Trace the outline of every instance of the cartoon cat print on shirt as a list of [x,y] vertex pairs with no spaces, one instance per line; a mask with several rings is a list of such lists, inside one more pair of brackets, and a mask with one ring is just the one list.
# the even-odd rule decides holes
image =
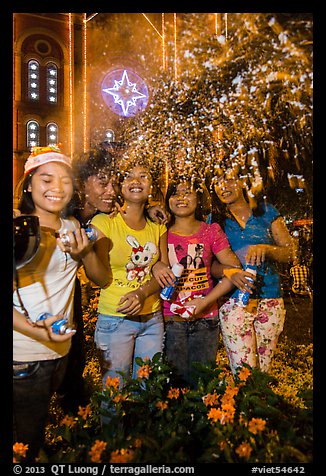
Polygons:
[[132,248],[130,257],[130,261],[126,264],[126,268],[127,274],[126,278],[128,281],[132,281],[137,278],[137,282],[143,281],[144,277],[149,274],[149,266],[153,259],[153,256],[157,253],[157,249],[156,245],[152,242],[148,242],[143,246],[140,245],[135,237],[131,235],[129,235],[125,238]]

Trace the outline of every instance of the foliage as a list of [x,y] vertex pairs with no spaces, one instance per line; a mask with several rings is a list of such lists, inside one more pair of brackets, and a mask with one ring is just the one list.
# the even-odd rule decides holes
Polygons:
[[272,13],[240,13],[224,14],[229,29],[218,35],[207,26],[208,16],[200,14],[181,14],[182,31],[178,33],[177,78],[171,71],[163,71],[161,76],[157,78],[149,107],[129,125],[126,134],[130,154],[139,157],[143,155],[152,160],[153,169],[159,168],[161,176],[187,175],[200,178],[210,186],[216,175],[226,168],[237,168],[246,179],[248,190],[254,197],[260,193],[267,196],[269,200],[294,218],[311,214],[312,198],[312,110],[313,66],[312,43],[312,15],[286,17]]
[[[312,462],[312,344],[306,346],[294,345],[286,339],[280,344],[274,357],[270,375],[244,366],[234,378],[230,371],[224,347],[219,348],[216,366],[193,365],[199,377],[197,387],[181,387],[174,377],[173,370],[160,354],[147,361],[137,360],[140,367],[137,379],[123,377],[124,385],[119,389],[119,378],[107,380],[106,389],[102,393],[100,371],[92,337],[97,315],[98,292],[93,290],[84,304],[84,324],[89,337],[88,344],[87,365],[83,376],[93,393],[89,406],[80,407],[77,415],[64,415],[59,402],[54,398],[51,406],[50,423],[47,427],[47,446],[40,455],[39,461],[61,463],[75,462],[150,463],[182,464],[235,462],[287,463]],[[18,462],[24,459],[26,448],[21,442],[14,445],[14,460]]]
[[311,420],[312,416],[310,397],[301,397],[306,403],[303,408],[295,407],[271,388],[276,384],[275,377],[244,366],[235,378],[226,366],[196,366],[200,376],[197,387],[179,387],[174,379],[172,370],[159,353],[150,361],[137,360],[140,367],[136,380],[123,376],[124,386],[119,388],[119,378],[109,378],[104,392],[96,392],[89,407],[81,408],[77,417],[66,416],[53,431],[62,438],[60,450],[49,457],[49,461],[60,463],[77,461],[94,462],[174,463],[251,462],[278,463],[311,462],[312,428]]

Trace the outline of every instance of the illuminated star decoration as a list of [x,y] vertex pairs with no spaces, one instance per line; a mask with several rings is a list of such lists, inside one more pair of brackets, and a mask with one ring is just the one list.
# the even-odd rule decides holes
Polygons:
[[[106,87],[102,88],[103,93],[103,97],[108,106],[115,112],[124,116],[129,116],[135,114],[146,107],[148,99],[148,93],[147,88],[143,80],[137,75],[135,73],[129,72],[129,76],[133,75],[141,86],[137,88],[137,82],[132,82],[128,76],[127,70],[124,69],[120,80],[115,79],[112,75],[114,73],[116,78],[116,73],[123,70],[118,70],[108,74],[103,83],[109,83],[109,79],[113,79],[114,83],[113,87]],[[114,108],[108,100],[107,94],[113,97],[114,105],[118,105],[122,108],[118,112],[115,106]],[[144,93],[139,90],[142,89]]]

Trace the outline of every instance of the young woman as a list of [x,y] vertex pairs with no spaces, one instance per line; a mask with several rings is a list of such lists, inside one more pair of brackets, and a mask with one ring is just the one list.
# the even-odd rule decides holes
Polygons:
[[[80,223],[81,227],[88,227],[93,217],[99,213],[105,213],[112,217],[116,215],[119,208],[118,203],[119,190],[117,177],[118,167],[118,157],[100,144],[99,145],[75,157],[72,161],[72,168],[77,191],[70,205],[72,214]],[[86,361],[84,347],[83,319],[82,310],[82,296],[81,283],[85,284],[88,289],[92,285],[87,278],[84,269],[79,267],[76,283],[74,305],[74,321],[76,332],[69,354],[68,364],[64,380],[58,390],[60,397],[60,404],[65,412],[71,411],[77,414],[79,405],[85,405],[89,397],[87,388],[84,382],[83,373]],[[147,211],[152,221],[166,223],[166,214],[160,205],[149,206]],[[88,296],[85,292],[83,298]]]
[[[254,291],[246,307],[239,306],[233,294],[221,308],[220,313],[221,332],[233,373],[245,362],[252,367],[258,367],[263,371],[268,372],[279,336],[283,329],[285,314],[284,302],[281,295],[280,280],[276,264],[289,262],[293,259],[295,248],[292,238],[283,219],[275,208],[270,203],[260,202],[256,207],[251,207],[245,195],[245,183],[237,174],[235,170],[227,170],[224,174],[217,178],[214,184],[213,207],[213,219],[222,225],[230,243],[232,250],[236,253],[244,268],[248,264],[256,268],[257,274]],[[227,275],[229,271],[223,270]]]
[[[151,271],[153,265],[158,259],[168,264],[167,251],[166,225],[154,223],[148,219],[146,206],[152,187],[152,180],[148,164],[137,161],[127,161],[121,171],[121,194],[123,201],[120,211],[113,219],[104,214],[96,214],[91,223],[99,231],[99,236],[94,246],[97,256],[109,271],[109,283],[101,289],[99,301],[99,314],[95,334],[95,342],[99,351],[104,389],[108,377],[119,377],[122,385],[121,375],[117,373],[122,371],[128,376],[136,377],[138,366],[135,361],[136,357],[151,358],[158,352],[162,352],[163,344],[163,319],[159,294],[160,288]],[[99,284],[97,268],[85,259],[84,263],[87,275],[94,282]]]
[[[53,332],[51,325],[60,318],[66,319],[69,327],[73,321],[73,302],[75,281],[79,257],[89,249],[90,245],[85,232],[80,230],[78,221],[70,217],[64,217],[63,212],[73,196],[73,182],[70,159],[61,153],[58,148],[50,146],[46,148],[35,148],[26,162],[19,209],[20,213],[26,215],[36,215],[39,219],[41,240],[39,248],[32,260],[17,270],[17,283],[14,283],[13,308],[13,381],[14,441],[29,445],[26,461],[34,461],[44,441],[44,431],[51,397],[58,387],[64,375],[73,332],[62,335]],[[62,251],[58,236],[67,230],[76,234],[79,244],[73,256]],[[43,313],[49,313],[50,317],[45,320],[37,320]]]
[[[226,236],[217,223],[211,225],[203,222],[203,204],[204,192],[198,181],[191,183],[188,179],[181,179],[171,182],[168,188],[166,198],[166,207],[172,218],[168,230],[168,248],[169,262],[172,267],[174,263],[180,263],[184,265],[184,271],[177,284],[175,293],[170,301],[164,300],[163,306],[166,329],[165,351],[167,359],[175,366],[176,372],[186,383],[195,384],[196,380],[191,376],[194,370],[193,363],[198,362],[205,364],[215,362],[219,338],[218,308],[217,299],[232,289],[234,285],[225,277],[214,287],[210,269],[214,258],[226,265],[241,268],[241,264],[236,255],[232,252]],[[154,272],[161,285],[160,274],[164,268],[158,264]]]

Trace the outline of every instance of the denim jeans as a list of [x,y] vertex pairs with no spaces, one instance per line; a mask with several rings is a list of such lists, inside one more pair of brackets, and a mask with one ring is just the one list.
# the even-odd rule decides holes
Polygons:
[[151,314],[135,316],[113,316],[99,313],[95,331],[95,342],[98,350],[102,372],[103,386],[104,388],[107,376],[120,378],[120,386],[122,386],[122,378],[116,371],[123,371],[129,377],[136,378],[139,367],[135,361],[136,356],[143,359],[146,357],[152,358],[157,352],[162,352],[163,348],[164,326],[163,318],[161,310]]
[[14,361],[13,366],[13,430],[14,442],[24,443],[30,446],[24,461],[33,462],[37,456],[44,442],[45,428],[49,411],[49,407],[51,398],[59,386],[65,374],[68,356],[52,360],[27,362],[20,362]]
[[166,338],[165,343],[165,352],[167,360],[174,366],[176,374],[186,383],[196,386],[195,370],[192,364],[195,362],[199,362],[204,365],[216,362],[216,357],[219,340],[219,321],[217,316],[211,319],[204,319],[204,318],[189,322],[182,322],[174,321],[167,316],[165,319]]

